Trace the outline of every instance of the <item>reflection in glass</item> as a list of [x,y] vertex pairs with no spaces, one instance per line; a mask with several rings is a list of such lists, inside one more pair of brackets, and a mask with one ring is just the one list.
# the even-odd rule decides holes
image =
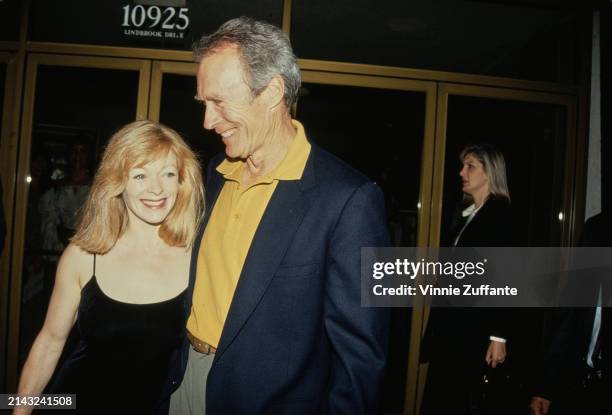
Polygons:
[[89,185],[97,166],[97,160],[107,140],[114,131],[135,118],[139,72],[133,71],[47,66],[38,66],[30,163],[30,176],[26,217],[25,242],[23,265],[19,359],[22,364],[36,335],[41,328],[54,282],[58,259],[76,228],[79,210],[89,190]]
[[[412,246],[416,245],[417,213],[425,114],[425,97],[424,93],[307,83],[303,86],[297,107],[297,119],[304,124],[307,137],[313,142],[334,154],[378,183],[384,191],[388,222],[393,245],[400,246]],[[405,394],[411,311],[410,309],[397,308],[392,310],[392,322],[389,355],[382,401],[382,412],[402,412]]]
[[160,111],[160,122],[172,127],[179,132],[197,154],[202,164],[203,170],[208,164],[209,160],[217,154],[223,151],[223,145],[219,135],[203,128],[204,107],[194,99],[196,92],[196,76],[180,75],[167,73],[163,75]]

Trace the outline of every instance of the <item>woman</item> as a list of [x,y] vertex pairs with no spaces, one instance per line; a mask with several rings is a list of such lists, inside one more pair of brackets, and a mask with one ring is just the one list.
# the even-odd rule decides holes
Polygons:
[[[480,387],[486,364],[493,369],[504,363],[506,356],[506,343],[508,336],[508,317],[505,309],[460,308],[432,308],[430,320],[423,343],[423,361],[430,363],[426,389],[424,397],[422,414],[436,414],[448,411],[460,415],[465,414],[482,413],[482,395]],[[464,208],[460,222],[451,232],[445,246],[470,247],[512,246],[512,230],[509,195],[504,156],[490,145],[468,145],[460,154],[462,167],[459,173],[462,183]],[[503,413],[499,407],[494,413]]]
[[185,328],[184,314],[191,248],[202,209],[203,189],[199,163],[190,149],[174,130],[150,121],[136,121],[122,128],[109,141],[85,204],[77,232],[63,253],[57,268],[56,279],[45,322],[33,345],[23,369],[18,394],[41,394],[51,378],[70,330],[76,322],[80,342],[57,371],[48,393],[75,393],[78,413],[131,413],[146,414],[154,411],[161,388],[166,379],[171,354],[182,342]]

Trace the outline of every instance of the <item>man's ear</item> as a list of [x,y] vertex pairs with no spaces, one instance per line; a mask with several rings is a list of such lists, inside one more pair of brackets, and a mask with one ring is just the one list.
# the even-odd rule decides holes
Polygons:
[[285,91],[284,82],[283,78],[279,75],[275,75],[270,81],[262,93],[264,96],[269,109],[275,108],[284,103],[284,95]]

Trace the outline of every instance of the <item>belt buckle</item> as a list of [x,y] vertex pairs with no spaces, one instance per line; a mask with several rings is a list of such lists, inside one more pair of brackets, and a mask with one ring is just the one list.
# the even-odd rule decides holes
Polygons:
[[198,342],[198,346],[199,350],[195,350],[203,354],[210,355],[212,350],[211,351],[211,346],[208,344],[204,344],[200,342]]
[[204,354],[209,355],[213,353],[214,353],[213,348],[212,346],[207,343],[201,341],[196,337],[192,335],[194,334],[189,333],[191,339],[192,347],[195,351]]

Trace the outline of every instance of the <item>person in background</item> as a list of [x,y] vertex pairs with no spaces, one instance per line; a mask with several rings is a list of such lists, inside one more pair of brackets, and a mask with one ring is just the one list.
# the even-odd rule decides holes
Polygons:
[[64,158],[65,166],[56,167],[51,174],[50,179],[53,184],[47,191],[43,193],[38,202],[38,211],[40,215],[44,270],[43,293],[43,301],[45,305],[49,300],[54,284],[54,278],[60,255],[68,245],[70,237],[74,235],[78,222],[78,215],[84,204],[89,193],[91,181],[90,168],[91,153],[88,146],[76,140],[70,147]]
[[[508,340],[509,324],[506,310],[500,309],[432,307],[423,343],[422,362],[430,362],[421,414],[428,415],[451,413],[459,415],[470,414],[481,405],[480,399],[482,393],[480,386],[487,364],[492,370],[505,363],[507,355],[506,344]],[[451,230],[442,246],[465,247],[500,247],[511,246],[513,238],[509,191],[507,185],[505,160],[501,152],[486,143],[466,146],[460,153],[461,169],[459,173],[462,185],[463,203],[462,220]],[[504,413],[502,407],[490,413]]]
[[186,329],[191,348],[186,343],[182,359],[170,383],[183,382],[171,398],[171,414],[375,414],[386,360],[389,309],[361,307],[360,248],[389,245],[382,190],[375,183],[311,142],[301,124],[289,115],[301,87],[300,71],[287,36],[277,27],[248,18],[237,18],[224,23],[216,32],[199,40],[194,49],[198,63],[196,99],[204,105],[204,128],[217,132],[225,145],[225,154],[212,159],[207,171],[207,193],[211,209],[194,247],[190,285],[191,308]]
[[[593,304],[599,304],[595,307],[569,308],[558,310],[555,314],[557,324],[550,345],[539,369],[537,390],[531,400],[530,409],[532,415],[568,415],[572,414],[591,415],[612,415],[612,325],[612,308],[602,306],[602,299],[610,299],[610,283],[603,282],[592,294]],[[584,226],[579,244],[582,247],[612,247],[612,216],[608,213],[602,213],[589,218]]]
[[[46,392],[76,394],[76,413],[89,414],[129,413],[150,414],[156,411],[171,362],[184,337],[185,311],[191,249],[202,210],[203,190],[199,163],[190,149],[174,130],[152,121],[137,121],[122,127],[109,141],[85,204],[76,233],[62,255],[57,270],[55,283],[45,322],[33,345],[22,371],[17,394],[41,394],[56,371],[54,378]],[[76,323],[80,341],[60,367],[56,367],[69,332]],[[19,408],[15,413],[28,413],[32,408]]]

